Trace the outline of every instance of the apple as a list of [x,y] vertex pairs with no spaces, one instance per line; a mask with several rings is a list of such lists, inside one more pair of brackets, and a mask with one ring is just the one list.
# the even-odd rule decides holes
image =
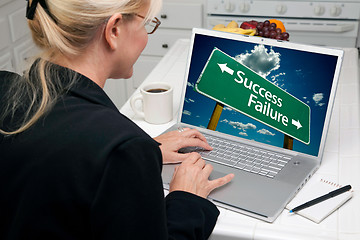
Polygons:
[[243,22],[240,26],[240,28],[245,29],[256,29],[257,24],[258,24],[257,22],[253,20],[254,21],[247,21]]

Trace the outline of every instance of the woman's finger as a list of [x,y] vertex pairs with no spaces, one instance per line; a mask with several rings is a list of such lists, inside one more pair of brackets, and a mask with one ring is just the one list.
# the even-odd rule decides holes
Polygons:
[[229,174],[225,176],[220,178],[209,181],[209,186],[211,190],[211,191],[224,185],[228,183],[234,178],[234,174]]
[[201,160],[201,155],[199,153],[193,152],[188,154],[186,159],[183,162],[191,164],[195,164],[200,158]]
[[180,149],[186,147],[192,147],[197,146],[195,147],[200,147],[206,150],[211,150],[213,149],[208,143],[196,138],[186,138],[179,140],[179,142],[177,144],[179,148]]
[[202,170],[204,168],[206,164],[205,160],[204,160],[201,158],[199,158],[195,163],[195,165],[201,168]]
[[197,138],[207,143],[207,140],[206,139],[198,130],[194,129],[188,129],[185,131],[181,132],[182,136],[193,138]]
[[213,166],[210,164],[206,164],[203,169],[204,176],[208,178],[209,178],[210,175],[213,170]]
[[179,163],[184,161],[192,154],[190,153],[179,153],[175,152],[170,154],[168,159],[166,160],[164,160],[163,164],[168,164]]

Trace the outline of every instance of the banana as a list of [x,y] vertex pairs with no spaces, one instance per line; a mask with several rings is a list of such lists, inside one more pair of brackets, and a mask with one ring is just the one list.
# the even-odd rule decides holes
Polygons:
[[236,21],[232,21],[226,26],[223,24],[217,24],[217,25],[213,27],[213,30],[221,31],[225,32],[229,32],[234,33],[247,35],[254,36],[256,33],[256,29],[245,29],[239,28],[239,26]]
[[215,29],[224,28],[227,27],[223,24],[218,24],[212,28],[214,29],[217,28]]
[[228,32],[234,33],[247,35],[254,36],[256,32],[256,29],[244,29],[237,27],[229,27],[230,23],[226,28],[223,24],[219,24],[215,26],[214,25],[213,30]]
[[238,23],[233,20],[229,23],[228,22],[227,28],[238,28],[239,27]]

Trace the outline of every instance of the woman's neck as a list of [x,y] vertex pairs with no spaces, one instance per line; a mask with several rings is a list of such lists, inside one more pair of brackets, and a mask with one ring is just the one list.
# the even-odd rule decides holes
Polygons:
[[73,70],[89,78],[90,79],[102,88],[104,87],[106,81],[110,75],[109,69],[108,62],[103,51],[99,51],[99,46],[90,47],[83,53],[77,56],[63,56],[58,58],[53,61],[54,63],[59,65]]

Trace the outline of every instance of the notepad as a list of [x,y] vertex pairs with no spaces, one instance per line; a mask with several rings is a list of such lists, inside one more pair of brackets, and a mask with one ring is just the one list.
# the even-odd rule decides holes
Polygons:
[[[352,197],[353,191],[351,190],[334,197],[319,203],[312,206],[291,214],[297,214],[309,219],[316,223],[320,223],[324,219],[336,210]],[[315,181],[304,186],[304,187],[285,208],[290,210],[304,203],[326,194],[343,186],[324,179],[319,179]]]

